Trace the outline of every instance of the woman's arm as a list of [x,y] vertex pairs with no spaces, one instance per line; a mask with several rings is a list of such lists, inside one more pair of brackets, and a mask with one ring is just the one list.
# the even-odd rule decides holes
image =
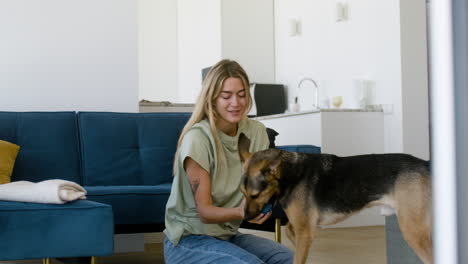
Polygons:
[[197,210],[202,222],[206,224],[228,222],[234,220],[240,220],[244,218],[244,213],[243,206],[232,208],[225,208],[214,206],[212,202],[211,191],[211,183],[209,173],[204,169],[195,161],[188,156],[184,161],[184,166],[186,173],[188,176],[192,191],[194,195]]

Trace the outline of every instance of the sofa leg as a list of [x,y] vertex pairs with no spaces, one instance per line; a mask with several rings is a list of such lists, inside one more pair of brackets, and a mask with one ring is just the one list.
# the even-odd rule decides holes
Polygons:
[[44,264],[52,264],[52,262],[50,258],[44,258],[42,262]]
[[275,221],[275,241],[279,243],[281,243],[281,220],[280,218],[276,218]]
[[97,257],[93,256],[91,258],[91,264],[97,264]]

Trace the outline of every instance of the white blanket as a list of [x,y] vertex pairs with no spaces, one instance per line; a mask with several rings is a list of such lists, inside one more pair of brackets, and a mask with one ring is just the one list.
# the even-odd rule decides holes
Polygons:
[[0,184],[0,200],[8,201],[29,202],[38,203],[61,204],[79,199],[86,199],[86,190],[80,185],[70,181],[56,179],[35,183],[27,181],[18,181],[5,184]]

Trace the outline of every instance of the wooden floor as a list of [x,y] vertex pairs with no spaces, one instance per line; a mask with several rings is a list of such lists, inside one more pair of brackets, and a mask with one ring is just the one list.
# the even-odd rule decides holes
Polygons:
[[[385,235],[385,231],[383,226],[376,226],[374,227],[340,228],[326,229],[320,230],[310,254],[307,263],[322,264],[338,264],[342,263],[349,264],[386,264]],[[145,252],[129,253],[122,253],[111,256],[98,258],[98,264],[151,264],[164,263],[162,243],[152,243],[145,246]],[[0,261],[3,264],[42,264],[42,260],[29,260],[27,261],[10,261],[4,262]],[[267,232],[260,232],[248,230],[241,230],[241,232],[251,233],[262,236],[267,238],[274,239],[274,234]],[[285,236],[282,243],[291,248],[293,246]],[[53,260],[52,263],[60,263],[59,261]]]

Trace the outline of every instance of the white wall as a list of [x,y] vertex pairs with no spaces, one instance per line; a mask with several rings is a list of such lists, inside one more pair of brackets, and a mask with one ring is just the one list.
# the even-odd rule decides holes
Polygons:
[[139,98],[154,101],[171,101],[173,102],[178,100],[178,78],[177,72],[178,68],[177,33],[177,1],[171,0],[139,0],[138,6],[139,54]]
[[[335,10],[337,1],[276,0],[275,5],[276,55],[276,82],[287,84],[290,101],[296,94],[298,82],[303,77],[310,77],[318,81],[321,96],[329,96],[342,95],[344,99],[343,107],[352,107],[357,105],[353,79],[368,79],[372,81],[373,94],[371,104],[393,104],[393,114],[385,116],[385,123],[386,129],[385,142],[387,152],[402,152],[401,83],[400,34],[400,11],[399,0],[348,0],[349,20],[342,22],[336,22]],[[290,19],[297,19],[301,21],[301,34],[297,36],[289,36],[288,28]]]
[[234,1],[226,0],[222,2],[222,27],[221,31],[222,37],[222,58],[228,58],[233,59],[240,63],[247,73],[251,82],[264,83],[275,83],[275,78],[274,15],[274,5],[272,0],[238,0]]
[[194,103],[201,89],[201,69],[210,66],[225,58],[236,60],[245,68],[252,82],[274,83],[275,79],[274,30],[274,9],[273,0],[240,0],[236,1],[226,0],[222,1],[216,0],[179,0],[175,1],[167,0],[154,1],[150,0],[140,0],[140,99],[146,99],[152,101],[170,101],[178,103]]
[[[285,84],[290,88],[295,89],[300,79],[305,76],[325,84],[321,89],[322,95],[328,94],[328,96],[339,95],[344,95],[344,107],[353,105],[353,78],[366,78],[375,82],[375,101],[384,102],[392,102],[388,94],[393,94],[392,90],[398,90],[400,83],[400,55],[399,6],[398,1],[378,0],[348,0],[349,12],[349,20],[344,22],[336,22],[335,11],[335,1],[276,0],[275,4],[276,50],[277,68],[276,73],[277,81]],[[290,19],[299,19],[301,23],[301,36],[289,36],[289,23]]]
[[137,38],[137,6],[134,0],[86,0],[74,1],[52,0],[5,0],[0,2],[0,110],[17,111],[59,111],[63,110],[110,111],[138,111]]
[[[178,38],[178,98],[176,102],[183,103],[194,103],[201,89],[202,76],[201,75],[201,69],[212,65],[219,61],[221,57],[221,5],[219,0],[177,0],[178,4],[177,8],[178,16],[177,34]],[[161,87],[158,89],[165,89]]]

